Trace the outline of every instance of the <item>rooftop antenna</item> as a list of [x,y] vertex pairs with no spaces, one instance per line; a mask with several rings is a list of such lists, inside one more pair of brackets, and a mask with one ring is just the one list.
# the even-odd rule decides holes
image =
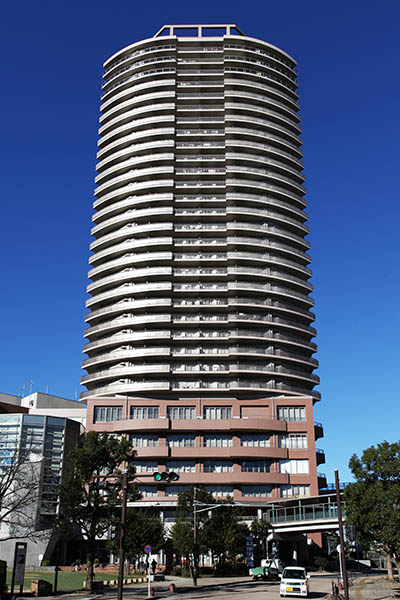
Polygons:
[[31,396],[32,390],[33,381],[31,379],[29,382],[29,393]]
[[22,388],[22,398],[25,397],[25,392],[26,384],[24,381]]

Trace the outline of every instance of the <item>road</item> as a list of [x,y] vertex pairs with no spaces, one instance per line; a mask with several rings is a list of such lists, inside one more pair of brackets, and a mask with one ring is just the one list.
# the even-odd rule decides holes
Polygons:
[[[279,582],[253,582],[249,577],[213,578],[205,578],[199,579],[198,586],[194,588],[190,579],[168,577],[168,581],[154,583],[155,598],[175,600],[184,598],[188,600],[202,599],[235,600],[279,600]],[[332,574],[327,575],[312,575],[310,581],[310,598],[315,600],[324,598],[331,590],[331,581],[336,577]],[[116,600],[116,588],[105,590],[104,594],[89,596],[85,593],[62,596],[63,600]],[[124,600],[143,600],[147,597],[147,584],[124,587]],[[175,594],[169,591],[170,583],[174,583],[176,587]]]

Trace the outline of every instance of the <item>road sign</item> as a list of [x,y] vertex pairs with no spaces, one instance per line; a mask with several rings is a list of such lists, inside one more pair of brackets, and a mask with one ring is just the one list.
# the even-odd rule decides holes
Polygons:
[[152,550],[151,546],[150,545],[146,545],[144,549],[144,552],[148,554],[151,554]]
[[254,567],[254,541],[252,536],[246,536],[246,558],[247,566],[250,567]]

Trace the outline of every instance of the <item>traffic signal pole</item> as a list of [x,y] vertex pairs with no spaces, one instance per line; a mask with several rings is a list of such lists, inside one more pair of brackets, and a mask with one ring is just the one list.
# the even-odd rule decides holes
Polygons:
[[340,536],[340,553],[339,559],[342,569],[341,568],[342,574],[343,584],[345,600],[349,600],[348,583],[346,564],[345,551],[344,544],[343,525],[341,507],[340,488],[339,481],[339,477],[338,470],[335,470],[335,479],[336,495],[338,511],[339,537]]

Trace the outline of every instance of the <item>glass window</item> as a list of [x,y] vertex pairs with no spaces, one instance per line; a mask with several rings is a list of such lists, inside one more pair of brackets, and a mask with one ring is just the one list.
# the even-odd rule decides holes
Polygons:
[[284,498],[296,497],[309,496],[310,494],[310,485],[281,485],[280,487],[281,497]]
[[280,473],[297,474],[309,474],[309,461],[306,459],[295,460],[294,459],[290,460],[280,460]]
[[169,418],[172,419],[195,419],[195,406],[177,406],[175,407],[168,407],[167,412]]
[[261,497],[270,496],[272,492],[272,486],[264,485],[252,485],[245,486],[245,484],[242,488],[242,497]]
[[186,485],[167,485],[165,489],[165,495],[168,496],[178,496],[180,492],[190,489],[190,486]]
[[131,406],[130,411],[130,419],[154,419],[159,418],[159,406]]
[[230,435],[218,434],[205,434],[203,444],[206,447],[232,447],[233,443],[232,437]]
[[306,434],[294,433],[295,434],[279,435],[279,445],[281,448],[294,449],[307,449],[307,438]]
[[167,436],[167,445],[170,447],[195,447],[196,443],[196,436],[188,434],[173,434]]
[[232,407],[228,406],[222,406],[216,407],[212,406],[204,407],[203,415],[205,419],[228,419],[232,418]]
[[266,434],[241,434],[241,446],[246,447],[270,447],[270,435]]
[[231,486],[225,485],[221,485],[219,486],[205,486],[205,489],[215,497],[222,497],[233,496],[233,487]]
[[155,471],[157,471],[158,465],[157,461],[138,461],[134,460],[136,461],[132,461],[132,463],[135,468],[137,473],[152,473]]
[[278,406],[278,420],[293,421],[305,421],[305,406]]
[[208,473],[214,473],[233,472],[233,463],[229,461],[205,461],[203,467],[203,472]]
[[115,421],[122,420],[122,406],[94,406],[94,423],[99,422],[111,422]]
[[242,472],[269,472],[270,470],[270,463],[269,461],[261,460],[251,460],[249,461],[243,461],[241,468]]
[[147,435],[149,434],[143,435],[136,434],[130,436],[130,441],[133,447],[151,447],[158,446],[159,442],[159,439],[157,435]]
[[196,473],[196,463],[193,459],[193,461],[184,460],[186,461],[170,461],[166,463],[166,471],[180,472],[185,473]]
[[139,490],[141,493],[143,498],[152,497],[156,496],[157,494],[157,488],[156,486],[146,485],[141,485],[143,486],[139,486]]

